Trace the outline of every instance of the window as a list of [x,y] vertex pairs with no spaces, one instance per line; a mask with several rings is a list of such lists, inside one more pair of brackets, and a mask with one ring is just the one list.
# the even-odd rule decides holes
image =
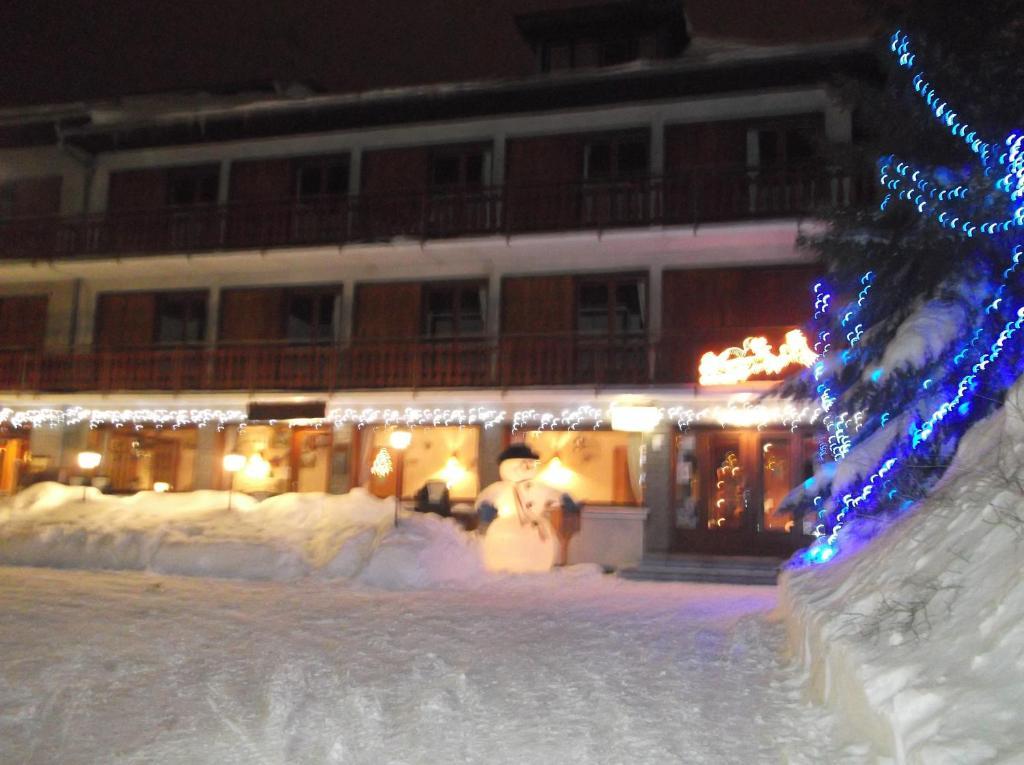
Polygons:
[[644,464],[646,456],[643,440],[638,434],[600,430],[560,431],[546,430],[542,431],[517,431],[513,438],[521,439],[540,457],[538,480],[568,494],[575,500],[597,505],[636,506],[643,501]]
[[435,153],[431,158],[430,183],[431,187],[437,190],[447,190],[465,188],[478,188],[489,182],[490,152],[482,149],[473,148],[461,150],[448,150]]
[[598,277],[581,280],[578,285],[577,296],[577,332],[584,334],[641,334],[645,328],[645,283],[640,277]]
[[584,155],[585,159],[584,176],[587,180],[603,181],[620,180],[641,177],[649,174],[649,151],[648,140],[645,135],[633,135],[602,138],[587,143]]
[[219,167],[215,165],[208,166],[174,169],[168,173],[168,204],[175,206],[190,206],[208,204],[213,204],[217,202],[219,182]]
[[756,164],[766,167],[798,163],[815,158],[817,151],[817,146],[822,140],[822,131],[818,118],[796,118],[777,124],[754,128],[758,154]]
[[438,338],[480,335],[484,333],[486,324],[486,287],[483,283],[469,282],[446,284],[426,285],[424,289],[424,303],[425,309],[423,334],[430,338]]
[[189,292],[175,293],[158,293],[156,303],[156,343],[161,344],[189,344],[200,343],[205,340],[206,324],[206,309],[207,297],[205,292]]
[[295,172],[296,177],[295,186],[297,199],[305,201],[311,201],[321,197],[346,195],[348,191],[349,165],[347,157],[328,157],[303,160],[297,165]]
[[286,295],[285,329],[286,337],[290,342],[311,343],[323,343],[332,342],[334,338],[334,314],[337,292],[333,290],[291,290]]
[[598,51],[598,65],[602,67],[615,66],[636,60],[638,48],[637,41],[634,37],[604,41],[599,44]]

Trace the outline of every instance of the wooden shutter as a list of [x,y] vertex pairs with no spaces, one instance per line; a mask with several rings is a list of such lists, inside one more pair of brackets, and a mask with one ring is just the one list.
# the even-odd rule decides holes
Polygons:
[[424,146],[411,148],[378,150],[364,153],[362,160],[362,171],[361,187],[363,192],[370,194],[397,191],[418,191],[427,189],[429,177],[429,152]]
[[747,132],[748,122],[736,120],[666,126],[665,131],[665,172],[669,175],[695,167],[714,165],[725,165],[744,166],[747,162]]
[[108,211],[113,212],[134,209],[154,209],[167,205],[167,171],[163,168],[150,169],[119,171],[111,174],[109,182],[108,199]]
[[105,293],[100,295],[97,302],[96,322],[94,341],[98,348],[121,348],[152,345],[154,339],[155,327],[156,293],[148,292],[130,292],[128,293]]
[[49,176],[40,178],[21,179],[13,182],[13,201],[11,213],[13,217],[54,215],[59,212],[62,180],[61,176]]
[[506,170],[507,204],[505,225],[510,232],[572,229],[580,225],[580,185],[583,175],[583,137],[574,135],[512,139],[506,144]]
[[44,295],[33,295],[31,296],[14,296],[0,298],[0,348],[41,348],[45,339],[48,297]]
[[406,339],[419,337],[422,333],[421,300],[421,284],[417,282],[375,283],[357,285],[355,299],[354,336],[358,339]]
[[511,277],[503,280],[501,301],[502,309],[502,334],[523,334],[568,333],[574,330],[574,283],[572,275],[554,276]]
[[230,201],[282,201],[290,199],[293,195],[292,182],[291,161],[287,159],[270,159],[233,162],[231,166],[229,190]]
[[283,304],[284,300],[284,291],[277,288],[259,288],[255,289],[233,289],[222,292],[221,299],[220,339],[225,341],[244,342],[264,340],[279,340],[284,338]]

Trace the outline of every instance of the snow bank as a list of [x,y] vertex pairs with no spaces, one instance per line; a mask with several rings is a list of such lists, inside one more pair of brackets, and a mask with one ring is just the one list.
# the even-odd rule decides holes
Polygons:
[[[879,379],[883,379],[892,372],[905,368],[922,368],[928,363],[937,359],[955,338],[962,334],[965,315],[963,308],[954,303],[935,300],[928,302],[918,308],[900,324],[894,337],[887,345],[879,365],[882,369]],[[875,367],[868,366],[864,372],[864,379],[868,380],[875,372]]]
[[355,578],[368,585],[406,589],[475,581],[483,574],[476,541],[451,520],[407,512],[396,531],[393,525],[394,499],[381,500],[358,488],[345,495],[311,494],[284,494],[259,502],[246,495],[234,493],[229,511],[227,492],[158,493],[142,492],[126,498],[107,496],[90,487],[83,502],[83,489],[42,482],[0,504],[0,564],[98,569],[145,570],[168,574],[283,580],[311,575],[329,578]]
[[944,763],[1021,762],[1024,754],[1024,716],[1020,705],[1024,679],[1024,468],[1024,384],[1018,383],[1003,410],[975,426],[962,440],[952,467],[932,496],[862,549],[822,567],[786,572],[780,580],[780,606],[786,618],[791,646],[809,672],[812,695],[837,709],[856,731],[871,738],[879,751],[907,763]]

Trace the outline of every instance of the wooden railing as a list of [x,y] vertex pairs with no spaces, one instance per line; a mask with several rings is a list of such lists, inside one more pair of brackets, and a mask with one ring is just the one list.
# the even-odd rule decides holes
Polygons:
[[752,334],[766,335],[775,346],[789,327],[735,327],[707,332],[675,334],[652,340],[643,335],[609,336],[572,334],[524,335],[437,340],[353,341],[346,345],[237,344],[212,347],[144,348],[58,352],[38,350],[0,350],[0,391],[75,392],[222,390],[226,391],[287,390],[324,391],[397,388],[463,388],[551,386],[636,386],[696,383],[699,355],[708,350],[720,351]]
[[230,249],[264,249],[288,246],[336,245],[406,238],[420,240],[551,231],[592,230],[658,225],[696,225],[710,222],[807,215],[827,207],[848,205],[869,199],[874,187],[867,173],[816,164],[772,169],[724,167],[699,168],[680,175],[611,182],[582,182],[554,185],[492,187],[452,192],[428,191],[266,202],[165,208],[76,217],[11,219],[0,223],[0,259],[46,260],[130,254],[185,253]]

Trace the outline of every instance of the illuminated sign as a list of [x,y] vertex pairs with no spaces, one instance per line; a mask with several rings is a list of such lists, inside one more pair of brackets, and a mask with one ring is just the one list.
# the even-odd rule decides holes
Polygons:
[[806,338],[800,330],[795,329],[786,333],[784,341],[776,354],[765,337],[749,337],[744,340],[741,347],[728,348],[720,353],[708,352],[701,357],[699,368],[699,381],[701,385],[731,385],[741,383],[757,375],[775,375],[792,365],[811,367],[818,356],[809,348]]

